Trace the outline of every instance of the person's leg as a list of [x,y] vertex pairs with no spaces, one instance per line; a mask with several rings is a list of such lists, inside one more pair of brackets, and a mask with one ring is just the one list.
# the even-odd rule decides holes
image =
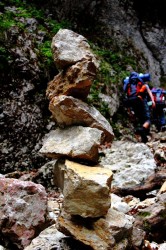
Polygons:
[[143,128],[145,135],[143,139],[143,142],[147,143],[146,142],[148,141],[147,136],[150,132],[151,120],[150,108],[149,107],[146,101],[144,103],[144,116],[145,122],[143,124]]
[[148,140],[147,135],[149,134],[150,130],[150,123],[151,125],[150,118],[150,112],[149,107],[146,102],[139,102],[139,108],[138,108],[140,123],[142,124],[141,128],[137,129],[136,133],[140,135],[143,143],[146,143]]
[[157,130],[159,129],[158,126],[159,128],[159,124],[158,120],[159,122],[158,114],[158,110],[157,103],[156,105],[152,110],[152,121],[154,124]]
[[148,133],[149,135],[150,130],[150,126],[151,124],[149,120],[148,120],[143,124],[142,128],[143,127],[147,135]]
[[165,114],[163,108],[162,104],[161,106],[160,104],[158,108],[159,122],[159,131],[164,131],[165,129],[166,121]]

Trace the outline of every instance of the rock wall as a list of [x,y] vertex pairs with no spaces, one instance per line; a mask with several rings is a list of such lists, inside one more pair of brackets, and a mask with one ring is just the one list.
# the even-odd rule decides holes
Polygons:
[[[45,91],[50,74],[46,67],[42,70],[40,55],[36,44],[42,44],[47,34],[38,29],[38,21],[33,18],[24,18],[20,17],[21,23],[27,28],[24,30],[20,30],[18,26],[14,26],[4,32],[1,32],[0,38],[0,42],[5,48],[8,53],[8,62],[4,71],[3,55],[0,56],[2,60],[0,69],[1,89],[1,110],[0,118],[1,134],[1,146],[0,159],[2,168],[1,169],[1,173],[6,173],[17,169],[21,170],[32,169],[42,165],[46,161],[37,152],[40,147],[40,141],[46,131],[48,132],[51,125],[49,122],[49,118],[48,103],[45,97]],[[6,6],[4,12],[9,10],[17,15],[17,11],[15,7]]]
[[51,5],[51,12],[59,18],[59,20],[66,19],[70,20],[75,23],[75,28],[78,33],[81,27],[83,34],[88,38],[88,32],[91,37],[94,32],[104,40],[103,38],[113,40],[120,50],[127,52],[130,55],[134,55],[140,65],[145,72],[149,71],[152,76],[152,81],[153,85],[159,86],[161,81],[164,82],[166,75],[166,42],[165,36],[166,24],[164,10],[166,7],[166,3],[163,1],[149,0],[145,2],[136,0],[128,1],[130,0],[115,0],[93,1],[86,0],[82,2],[77,0],[73,1],[55,1],[49,0],[46,7],[45,3],[39,4],[49,9]]

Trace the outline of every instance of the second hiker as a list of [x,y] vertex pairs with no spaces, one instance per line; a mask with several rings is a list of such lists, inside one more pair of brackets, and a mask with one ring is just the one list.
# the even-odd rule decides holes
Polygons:
[[152,106],[154,109],[155,105],[155,104],[153,96],[149,87],[147,83],[145,82],[150,81],[150,75],[148,74],[142,75],[144,74],[139,74],[136,72],[131,72],[129,77],[123,80],[123,89],[126,94],[126,97],[125,106],[131,109],[134,113],[140,124],[140,127],[135,128],[135,134],[139,134],[141,137],[143,143],[146,143],[148,140],[147,135],[149,134],[150,130],[150,123],[151,125],[150,118],[151,118],[150,111],[149,107],[147,103],[147,94],[148,94],[152,102]]

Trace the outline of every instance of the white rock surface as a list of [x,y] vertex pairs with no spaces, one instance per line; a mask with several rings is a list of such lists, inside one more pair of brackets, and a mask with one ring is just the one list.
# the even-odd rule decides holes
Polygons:
[[113,179],[112,186],[123,188],[132,187],[140,183],[152,174],[154,173],[156,167],[156,163],[155,162],[154,157],[147,145],[146,145],[142,143],[138,143],[119,141],[114,141],[111,148],[105,149],[104,154],[105,152],[105,156],[100,158],[100,164],[112,170],[113,172]]

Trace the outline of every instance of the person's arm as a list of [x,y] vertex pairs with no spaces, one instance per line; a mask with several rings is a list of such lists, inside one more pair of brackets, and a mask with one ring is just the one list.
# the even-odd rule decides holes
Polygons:
[[151,99],[152,103],[152,107],[154,108],[156,106],[153,95],[148,85],[146,83],[146,88],[149,95]]

